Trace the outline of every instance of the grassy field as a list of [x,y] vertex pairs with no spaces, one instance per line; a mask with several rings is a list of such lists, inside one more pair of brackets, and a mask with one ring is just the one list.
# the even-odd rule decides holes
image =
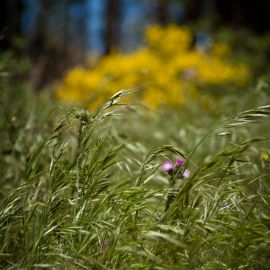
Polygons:
[[[270,237],[269,184],[270,162],[269,141],[270,123],[269,86],[261,80],[239,93],[232,92],[216,100],[215,111],[210,112],[194,106],[179,110],[166,108],[154,111],[137,104],[124,105],[121,100],[124,95],[133,95],[133,90],[120,91],[94,113],[79,108],[64,107],[49,98],[45,92],[38,95],[31,92],[27,83],[17,83],[1,72],[0,147],[1,151],[0,168],[1,173],[0,216],[0,269],[233,269],[269,269]],[[164,168],[163,163],[172,161],[173,169]],[[181,165],[176,165],[179,159],[185,162]],[[188,168],[190,175],[182,176]]]

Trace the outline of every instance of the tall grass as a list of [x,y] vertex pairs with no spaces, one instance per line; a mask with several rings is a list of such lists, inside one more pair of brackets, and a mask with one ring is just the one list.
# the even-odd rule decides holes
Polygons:
[[[132,124],[134,129],[125,129],[131,116],[127,106],[119,102],[123,96],[131,93],[127,89],[116,94],[104,105],[93,114],[78,108],[68,110],[54,118],[55,127],[35,129],[35,111],[31,112],[32,118],[30,131],[23,126],[17,129],[21,134],[10,147],[10,152],[4,153],[1,159],[2,181],[9,181],[10,176],[17,177],[12,190],[3,194],[0,211],[0,269],[205,269],[269,269],[270,236],[269,189],[269,160],[260,159],[261,146],[269,144],[269,135],[252,137],[250,130],[269,124],[270,106],[262,106],[222,120],[203,130],[204,135],[199,135],[193,140],[189,138],[183,125],[185,139],[189,144],[170,144],[170,138],[166,139],[169,143],[158,147],[148,144],[150,138],[140,141],[142,136],[139,132],[144,132],[148,138],[157,130],[150,130],[151,123],[138,130],[137,140],[133,132],[136,128],[136,123]],[[159,167],[167,159],[174,161],[178,158],[185,159],[184,168],[191,169],[191,175],[187,180],[177,176],[179,172],[169,175]],[[161,136],[168,136],[169,130],[161,130]],[[25,145],[19,140],[26,140]],[[112,120],[121,116],[120,120]],[[18,154],[17,146],[21,147]]]

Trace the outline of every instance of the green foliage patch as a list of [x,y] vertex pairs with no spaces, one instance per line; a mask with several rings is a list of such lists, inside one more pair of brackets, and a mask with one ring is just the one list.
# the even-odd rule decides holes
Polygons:
[[[210,125],[214,119],[204,116],[186,119],[184,112],[151,112],[147,115],[143,113],[145,109],[121,104],[121,98],[133,90],[125,90],[119,92],[95,112],[89,112],[79,108],[59,109],[48,105],[48,98],[35,98],[35,105],[26,106],[27,102],[15,100],[17,109],[23,110],[19,115],[9,106],[2,107],[1,122],[1,184],[2,188],[0,214],[0,269],[214,269],[268,269],[270,248],[269,177],[270,168],[269,151],[269,104],[229,117],[224,117]],[[189,178],[183,179],[175,170],[171,176],[160,166],[167,160],[174,160],[178,158],[184,159],[184,167],[191,171]],[[2,102],[12,99],[11,90],[0,97]],[[21,94],[29,101],[29,94]],[[189,111],[190,116],[199,114]]]

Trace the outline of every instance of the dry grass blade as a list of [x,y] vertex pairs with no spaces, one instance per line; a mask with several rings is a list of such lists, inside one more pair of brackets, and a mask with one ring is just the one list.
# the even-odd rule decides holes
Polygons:
[[240,126],[251,123],[259,123],[270,117],[270,105],[264,105],[266,106],[261,106],[257,108],[245,111],[241,113],[229,120],[229,123],[225,126],[229,128],[231,127],[235,127]]

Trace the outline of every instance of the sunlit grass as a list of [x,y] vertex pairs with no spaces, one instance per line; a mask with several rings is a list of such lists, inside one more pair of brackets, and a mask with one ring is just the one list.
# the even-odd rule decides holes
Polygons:
[[[143,108],[121,104],[121,98],[132,91],[124,90],[115,95],[95,112],[89,112],[79,108],[65,109],[38,106],[13,120],[11,115],[1,119],[3,134],[14,132],[10,128],[11,122],[16,128],[17,135],[9,146],[9,150],[2,153],[1,162],[1,185],[5,185],[11,180],[12,186],[2,192],[0,214],[0,269],[212,269],[268,269],[270,240],[269,183],[270,162],[265,155],[269,154],[269,123],[270,107],[264,103],[252,110],[215,120],[201,113],[189,112],[194,118],[186,118],[184,111],[151,112],[145,113]],[[174,181],[169,180],[171,176],[162,170],[161,165],[167,160],[175,160],[180,158],[185,160],[183,166],[191,171],[190,177],[184,180],[176,175]]]

